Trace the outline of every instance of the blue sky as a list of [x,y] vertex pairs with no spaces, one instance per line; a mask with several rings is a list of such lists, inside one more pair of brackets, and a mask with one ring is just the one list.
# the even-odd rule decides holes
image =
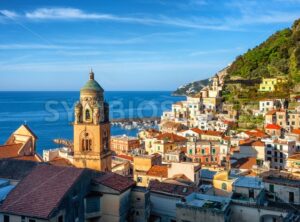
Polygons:
[[100,84],[107,90],[172,90],[185,83],[206,78],[211,76],[231,62],[234,58],[263,41],[270,35],[277,30],[291,26],[292,22],[300,16],[300,0],[147,0],[87,0],[83,1],[51,0],[38,1],[34,0],[21,1],[13,0],[0,1],[0,90],[78,90],[84,83],[88,77],[88,72],[92,67]]

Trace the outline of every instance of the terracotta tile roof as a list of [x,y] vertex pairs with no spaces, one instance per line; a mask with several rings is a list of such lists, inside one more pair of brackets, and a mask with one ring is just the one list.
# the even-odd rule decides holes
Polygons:
[[67,159],[61,157],[57,157],[52,160],[48,162],[52,165],[59,166],[65,166],[69,167],[74,165]]
[[19,156],[19,152],[23,145],[24,144],[19,143],[17,144],[4,145],[0,146],[0,158],[14,158]]
[[132,179],[113,173],[105,173],[105,174],[94,178],[94,182],[106,186],[119,192],[122,193],[131,187],[135,185],[135,183]]
[[51,217],[51,213],[58,207],[61,201],[64,196],[76,182],[85,170],[71,167],[62,167],[47,165],[40,165],[35,167],[16,187],[7,197],[0,209],[1,212],[6,213],[38,218],[47,219]]
[[203,130],[201,134],[213,136],[222,136],[225,134],[223,132],[208,130]]
[[168,167],[165,165],[155,165],[151,167],[147,173],[148,177],[149,176],[159,177],[168,178]]
[[119,155],[118,155],[115,157],[127,160],[133,162],[133,157],[131,156],[129,156],[121,154]]
[[252,169],[253,166],[257,164],[256,162],[256,158],[252,157],[248,157],[250,158],[243,158],[239,159],[234,163],[230,166],[233,168],[240,169]]
[[161,125],[162,128],[166,128],[177,129],[181,127],[182,126],[184,126],[180,123],[169,121],[165,121],[167,122],[163,122]]
[[292,155],[287,159],[290,160],[300,160],[300,153],[296,153]]
[[39,163],[30,161],[19,160],[13,159],[0,159],[0,178],[3,178],[13,180],[20,180],[22,179],[30,173]]
[[21,160],[34,161],[39,162],[43,162],[43,160],[38,154],[30,155],[20,155],[19,153],[22,148],[23,144],[19,143],[15,143],[17,144],[12,144],[4,145],[0,146],[0,159],[5,158],[11,158]]
[[264,131],[257,129],[253,130],[245,131],[246,134],[251,137],[264,138],[268,137],[268,136]]
[[223,136],[223,138],[222,139],[226,141],[230,141],[231,137],[229,136]]
[[12,159],[22,160],[29,161],[39,162],[43,162],[43,159],[37,154],[33,155],[25,156],[20,156]]
[[299,134],[300,136],[300,129],[293,129],[292,132],[294,134]]
[[202,134],[203,132],[204,131],[198,128],[192,128],[191,130],[195,132],[195,133]]
[[240,141],[239,145],[242,146],[259,146],[264,147],[265,145],[265,143],[259,140],[255,140],[247,139],[248,140],[244,140]]
[[259,140],[255,141],[252,143],[252,146],[260,146],[264,147],[265,145],[265,143]]
[[244,140],[240,140],[239,143],[240,146],[250,146],[252,142],[252,140],[250,139],[246,139]]
[[170,142],[183,142],[188,140],[184,137],[177,135],[173,133],[164,133],[160,135],[159,135],[156,137],[158,141],[159,140],[166,140]]
[[144,130],[149,133],[159,133],[161,132],[156,129],[152,128],[149,128]]
[[150,192],[162,193],[165,194],[175,196],[183,197],[187,196],[196,191],[195,187],[180,185],[168,183],[160,182],[156,180],[151,180],[149,184],[149,188]]
[[265,115],[272,115],[276,114],[277,111],[275,110],[270,110],[272,111],[268,111]]
[[280,130],[282,128],[278,125],[274,124],[267,124],[266,129]]

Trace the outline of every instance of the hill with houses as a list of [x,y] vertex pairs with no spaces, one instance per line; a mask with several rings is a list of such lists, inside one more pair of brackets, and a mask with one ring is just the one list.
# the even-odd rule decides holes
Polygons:
[[[238,56],[226,70],[227,74],[225,78],[225,86],[222,93],[224,100],[228,103],[235,103],[237,108],[239,108],[253,102],[253,99],[258,101],[263,98],[269,97],[278,98],[288,98],[300,94],[300,19],[295,21],[291,28],[287,28],[279,31],[270,36],[267,40],[252,49],[249,49],[245,54]],[[178,88],[174,93],[176,95],[191,95],[196,94],[211,82],[208,79],[203,80],[187,84]],[[264,90],[259,90],[260,84],[262,83],[264,78],[278,78],[285,79],[280,84],[276,84],[276,89],[271,91]]]

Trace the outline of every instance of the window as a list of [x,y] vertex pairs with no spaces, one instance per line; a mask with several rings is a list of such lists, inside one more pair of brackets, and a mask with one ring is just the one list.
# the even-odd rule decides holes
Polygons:
[[227,190],[227,184],[226,183],[222,183],[222,190]]
[[274,191],[274,184],[269,184],[269,191],[273,193]]
[[254,190],[253,189],[249,189],[249,198],[254,198]]
[[90,139],[85,138],[83,139],[82,140],[82,151],[91,151],[92,149],[91,148],[92,144],[92,140]]
[[202,154],[205,154],[205,149],[202,149]]
[[21,218],[21,222],[25,222],[25,218],[26,220],[25,216],[22,216]]
[[9,216],[8,215],[4,215],[4,222],[9,222],[10,220]]
[[90,110],[88,108],[85,113],[85,119],[89,121],[91,118]]
[[294,203],[294,192],[289,192],[289,201],[290,203]]
[[137,182],[140,183],[143,181],[142,177],[137,177]]
[[29,222],[35,222],[37,221],[33,219],[29,219]]
[[[89,196],[84,200],[86,201],[85,206],[85,212],[89,214],[90,213],[95,213],[100,211],[100,198],[97,196]],[[62,220],[61,222],[63,222]]]
[[212,149],[212,154],[215,154],[215,149]]
[[63,216],[59,216],[58,218],[58,222],[63,222]]

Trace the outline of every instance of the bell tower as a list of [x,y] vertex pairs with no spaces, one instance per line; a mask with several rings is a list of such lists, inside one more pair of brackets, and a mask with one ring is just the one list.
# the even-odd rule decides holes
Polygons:
[[73,164],[77,167],[82,168],[88,168],[101,171],[111,171],[111,162],[110,139],[109,105],[104,101],[104,91],[103,89],[94,78],[94,74],[91,69],[89,81],[80,89],[80,101],[78,101],[75,107],[74,134],[74,160]]

